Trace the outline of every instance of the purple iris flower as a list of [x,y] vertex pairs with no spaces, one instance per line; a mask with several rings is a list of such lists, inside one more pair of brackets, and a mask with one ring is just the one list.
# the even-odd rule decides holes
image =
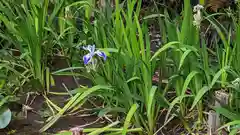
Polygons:
[[87,47],[83,47],[84,50],[88,50],[89,52],[89,53],[83,56],[84,63],[85,65],[92,61],[94,55],[96,54],[100,57],[102,57],[105,61],[107,57],[105,53],[101,51],[97,50],[96,52],[95,49],[95,45],[88,45]]

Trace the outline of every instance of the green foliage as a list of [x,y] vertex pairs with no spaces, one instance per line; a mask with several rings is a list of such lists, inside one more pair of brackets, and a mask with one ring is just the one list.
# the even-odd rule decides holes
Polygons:
[[[145,133],[149,135],[156,134],[158,131],[156,126],[161,108],[168,108],[164,125],[166,125],[176,114],[188,132],[192,132],[191,125],[186,118],[190,112],[196,109],[198,112],[197,119],[190,119],[197,122],[196,130],[201,129],[204,122],[204,115],[203,110],[210,107],[205,105],[205,98],[214,96],[213,94],[216,89],[226,88],[227,83],[232,76],[227,73],[237,73],[239,68],[238,64],[232,59],[238,59],[237,46],[238,42],[234,42],[234,47],[231,49],[231,33],[226,30],[225,26],[220,23],[215,19],[215,15],[221,14],[209,15],[201,10],[200,12],[207,16],[203,20],[207,20],[217,32],[220,37],[214,43],[216,52],[216,56],[212,55],[209,50],[206,37],[202,33],[203,26],[196,27],[193,22],[195,14],[192,11],[190,0],[184,0],[183,19],[177,18],[173,20],[165,9],[159,14],[155,14],[147,16],[140,22],[139,16],[141,7],[141,2],[133,1],[129,0],[122,4],[117,0],[115,2],[115,8],[111,7],[108,1],[103,10],[94,12],[95,19],[93,26],[89,25],[86,27],[98,49],[103,51],[108,54],[108,59],[104,62],[99,62],[98,69],[87,74],[83,68],[83,76],[87,76],[96,85],[103,85],[110,86],[112,90],[107,90],[102,93],[96,92],[91,93],[96,96],[100,94],[103,99],[106,106],[103,110],[99,112],[99,117],[112,112],[124,113],[131,108],[132,104],[139,103],[139,110],[132,114],[134,119],[132,124],[136,127],[143,127]],[[164,44],[152,55],[150,47],[151,43],[147,28],[149,20],[153,18],[158,18],[162,39]],[[158,87],[153,85],[151,80],[156,69],[160,67],[161,74]],[[217,112],[229,118],[229,113],[232,109],[228,110],[218,107]],[[165,96],[169,90],[173,88],[176,94],[173,98],[169,99]],[[162,79],[167,79],[168,83],[166,86],[161,83]],[[217,42],[218,41],[223,41],[223,47]],[[236,25],[237,30],[236,33],[239,34],[238,29],[238,25]],[[217,59],[217,64],[211,61]],[[190,94],[186,94],[189,89]],[[123,130],[123,135],[127,132]],[[206,102],[215,102],[211,100]],[[235,66],[233,70],[232,65]],[[234,74],[237,78],[238,75]],[[164,92],[162,92],[164,86]]]
[[[134,0],[119,1],[115,0],[114,5],[108,0],[102,5],[98,5],[96,0],[64,0],[54,1],[44,0],[40,1],[32,0],[21,0],[17,1],[4,0],[0,1],[0,42],[1,46],[0,53],[0,85],[2,97],[0,104],[0,128],[6,127],[11,119],[11,112],[7,107],[8,100],[21,92],[32,92],[31,88],[40,89],[53,114],[39,132],[43,132],[50,128],[58,119],[68,113],[76,113],[84,103],[96,97],[103,102],[103,107],[97,109],[98,116],[102,117],[108,114],[116,114],[123,117],[103,128],[83,129],[83,132],[92,135],[104,133],[125,135],[129,132],[151,135],[157,134],[161,128],[156,124],[160,119],[160,113],[167,108],[166,118],[162,125],[166,125],[175,117],[179,118],[187,132],[191,133],[195,130],[201,130],[204,126],[205,112],[213,108],[217,113],[224,117],[223,122],[233,121],[220,128],[228,126],[239,125],[239,116],[240,106],[239,102],[240,90],[240,62],[240,37],[239,12],[239,6],[236,12],[231,12],[210,14],[203,9],[198,12],[203,16],[199,27],[195,25],[197,13],[192,11],[191,0],[184,0],[182,16],[171,15],[167,8],[158,7],[158,3],[154,1],[154,14],[147,15],[142,17],[142,1]],[[75,78],[84,77],[92,81],[93,86],[89,88],[84,86],[68,91],[63,95],[70,95],[69,101],[61,108],[47,97],[50,92],[50,86],[54,81],[52,75],[70,75]],[[83,55],[82,46],[95,44],[97,49],[107,54],[107,61],[97,60],[96,71],[88,71],[81,60]],[[156,17],[159,25],[162,43],[157,50],[151,50],[152,45],[149,26]],[[226,107],[214,107],[214,92],[220,89],[228,93],[230,98]],[[51,59],[58,55],[65,56],[69,67],[52,72]],[[210,40],[205,34],[210,29],[217,33]],[[159,81],[156,85],[152,80],[156,71],[159,72]],[[225,25],[220,18],[225,17],[228,21]],[[230,134],[236,133],[238,128],[233,128]],[[196,117],[188,116],[197,111]],[[162,82],[167,79],[167,83]],[[214,46],[209,47],[210,43]]]
[[[125,120],[124,124],[124,128],[111,128],[119,124],[120,122],[118,121],[114,122],[107,126],[102,128],[93,128],[95,129],[87,128],[82,130],[81,132],[86,133],[88,133],[90,135],[98,135],[102,133],[104,133],[110,135],[119,134],[126,135],[127,133],[131,133],[138,132],[138,133],[142,132],[142,129],[141,128],[129,129],[128,128],[129,124],[130,126],[131,119],[133,116],[133,115],[137,109],[138,105],[136,104],[134,104],[129,111]],[[66,131],[68,132],[65,132],[57,134],[55,135],[71,135],[74,133],[70,131]]]
[[[142,127],[147,131],[149,135],[153,134],[156,129],[155,124],[157,120],[157,116],[159,111],[158,108],[162,107],[162,103],[158,102],[156,99],[156,94],[159,91],[156,86],[153,86],[151,80],[156,66],[155,64],[156,60],[151,61],[151,57],[150,42],[149,37],[147,33],[147,22],[140,24],[139,19],[139,10],[142,2],[131,1],[127,1],[127,10],[121,8],[119,3],[120,2],[116,1],[115,15],[108,11],[104,14],[111,14],[111,16],[104,17],[103,13],[96,14],[97,20],[95,23],[94,27],[89,27],[89,30],[92,30],[92,35],[97,47],[102,48],[113,48],[117,50],[117,52],[110,52],[109,58],[106,62],[101,65],[96,73],[91,73],[93,80],[92,80],[96,85],[103,84],[107,84],[114,88],[114,90],[105,92],[101,94],[106,102],[107,106],[114,107],[122,107],[127,109],[131,107],[131,105],[135,103],[140,102],[139,108],[142,108],[134,114],[134,125],[137,127]],[[144,115],[144,110],[148,111],[146,115]],[[113,98],[109,96],[109,95],[113,95]],[[119,99],[126,99],[123,101]],[[112,8],[108,6],[107,8]]]

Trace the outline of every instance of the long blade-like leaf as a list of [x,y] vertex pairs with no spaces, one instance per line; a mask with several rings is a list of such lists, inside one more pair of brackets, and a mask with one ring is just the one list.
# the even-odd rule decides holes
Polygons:
[[127,134],[127,130],[130,125],[131,120],[134,114],[138,107],[138,106],[139,105],[136,104],[132,105],[132,106],[129,112],[128,113],[124,123],[123,132],[122,130],[122,135],[126,135]]

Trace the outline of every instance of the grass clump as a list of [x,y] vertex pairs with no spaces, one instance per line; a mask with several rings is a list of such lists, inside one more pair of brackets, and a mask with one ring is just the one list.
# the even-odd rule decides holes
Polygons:
[[[52,115],[39,132],[45,132],[62,117],[76,113],[87,103],[95,104],[96,99],[102,104],[94,109],[98,117],[108,119],[109,123],[103,128],[85,128],[80,130],[84,133],[92,134],[129,134],[133,133],[151,135],[156,135],[165,129],[169,129],[168,125],[172,123],[184,128],[183,133],[196,133],[205,132],[209,125],[208,118],[209,111],[214,110],[220,117],[222,127],[218,130],[228,127],[232,127],[229,133],[236,134],[239,116],[239,104],[238,99],[239,91],[239,44],[240,28],[239,24],[238,7],[233,11],[228,9],[224,12],[209,13],[204,1],[200,1],[200,5],[191,5],[192,0],[184,0],[182,7],[182,14],[173,14],[168,8],[160,6],[159,1],[154,1],[150,4],[152,9],[146,13],[143,11],[144,1],[131,0],[121,1],[117,0],[113,2],[109,1],[73,1],[69,0],[56,2],[45,0],[40,2],[23,0],[16,2],[9,0],[3,0],[0,4],[0,33],[2,48],[0,67],[2,84],[0,88],[6,96],[15,96],[22,92],[33,92],[30,87],[27,91],[25,85],[30,84],[40,93],[44,96]],[[78,88],[71,90],[66,88],[67,92],[63,93],[52,92],[50,89],[54,82],[53,76],[72,76],[78,84]],[[54,72],[50,62],[55,56],[61,56],[66,59],[68,67]],[[160,29],[161,44],[157,47],[153,46],[152,32],[149,28],[151,23]],[[56,96],[67,95],[64,107],[54,103],[48,98],[52,93]],[[216,100],[219,92],[228,95],[228,101],[224,104],[216,105]],[[91,86],[83,86],[76,80],[84,77],[91,81]],[[9,91],[10,86],[14,89]],[[206,36],[210,33],[211,37]],[[72,132],[81,132],[75,130]]]

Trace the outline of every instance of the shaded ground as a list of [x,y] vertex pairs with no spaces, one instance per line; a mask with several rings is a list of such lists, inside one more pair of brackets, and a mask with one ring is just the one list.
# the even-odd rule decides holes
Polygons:
[[[43,117],[49,115],[45,108],[47,108],[44,97],[40,95],[31,95],[29,101],[33,99],[34,99],[32,103],[32,104],[28,106],[31,107],[31,110],[27,111],[27,117],[23,117],[23,113],[20,109],[18,115],[17,119],[12,120],[8,127],[4,130],[0,130],[0,135],[8,135],[12,134],[21,135],[40,135],[39,130],[41,128],[44,126],[44,123],[47,117]],[[75,116],[67,116],[60,119],[48,130],[47,129],[47,133],[41,133],[43,134],[54,133],[58,132],[62,130],[68,130],[76,126],[84,125],[91,122],[96,121],[97,117],[98,116],[87,116],[83,117]],[[52,92],[66,92],[65,87],[64,89],[63,83],[69,90],[76,88],[77,86],[72,76],[54,76],[55,84],[56,85],[49,90]],[[48,96],[48,98],[55,103],[61,107],[67,102],[65,101],[70,97],[68,96],[61,96],[52,95]],[[53,66],[59,68],[57,69],[66,68],[67,66],[67,62],[60,58],[56,58]],[[91,83],[87,80],[83,79],[79,80],[78,79],[79,84],[84,85],[88,85]],[[22,101],[20,102],[24,103],[26,96],[22,99]],[[96,125],[91,125],[91,127],[97,127],[97,123]]]

